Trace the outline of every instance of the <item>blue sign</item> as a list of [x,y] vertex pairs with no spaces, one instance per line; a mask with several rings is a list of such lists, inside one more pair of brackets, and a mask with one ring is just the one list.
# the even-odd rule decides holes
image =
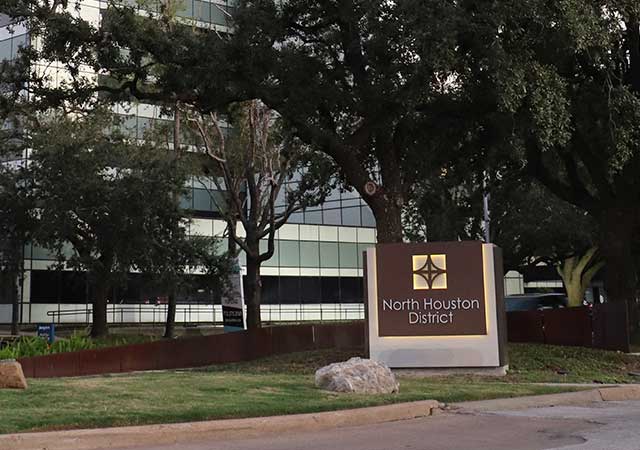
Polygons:
[[37,327],[37,336],[40,337],[46,338],[51,345],[55,340],[55,323],[49,324],[39,324]]

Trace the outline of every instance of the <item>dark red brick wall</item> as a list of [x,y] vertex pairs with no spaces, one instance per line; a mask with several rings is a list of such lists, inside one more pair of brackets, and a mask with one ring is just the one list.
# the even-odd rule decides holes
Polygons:
[[508,342],[525,342],[588,347],[629,352],[629,337],[627,320],[627,311],[625,303],[607,303],[591,307],[578,307],[533,311],[516,311],[507,313]]
[[364,344],[364,321],[342,324],[300,325],[289,326],[268,327],[257,330],[172,340],[163,340],[150,343],[64,353],[19,359],[26,377],[37,378],[79,376],[137,371],[196,367],[216,364],[251,360],[271,355],[328,348],[346,349],[351,348],[362,348]]

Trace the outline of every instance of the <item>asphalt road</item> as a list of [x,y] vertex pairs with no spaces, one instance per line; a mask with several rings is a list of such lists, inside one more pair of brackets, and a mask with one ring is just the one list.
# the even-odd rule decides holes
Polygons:
[[318,432],[289,433],[280,435],[267,435],[260,438],[244,439],[240,436],[232,440],[175,445],[135,448],[139,450],[314,450],[531,450],[553,449],[574,450],[640,450],[640,401],[602,402],[583,406],[539,408],[516,411],[495,411],[479,413],[461,412],[444,414],[434,417]]

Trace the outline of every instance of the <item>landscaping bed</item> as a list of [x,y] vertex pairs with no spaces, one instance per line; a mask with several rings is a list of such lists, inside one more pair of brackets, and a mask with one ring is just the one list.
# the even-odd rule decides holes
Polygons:
[[581,389],[573,386],[533,384],[537,382],[631,382],[635,379],[627,373],[640,365],[640,358],[613,352],[579,348],[510,343],[510,364],[513,369],[508,376],[501,378],[458,376],[427,378],[400,377],[400,393],[387,395],[361,395],[328,393],[315,388],[313,375],[316,369],[330,363],[362,355],[362,350],[320,350],[273,356],[258,360],[193,369],[73,378],[31,379],[27,391],[0,391],[0,433],[27,431],[117,426],[207,420],[315,412],[371,406],[428,399],[452,402],[564,392]]
[[23,336],[0,348],[0,360],[5,359],[14,359],[85,350],[97,349],[125,345],[151,342],[158,339],[158,337],[145,335],[123,334],[109,335],[102,338],[92,338],[83,333],[75,333],[67,337],[57,339],[54,343],[50,344],[45,338],[34,336]]

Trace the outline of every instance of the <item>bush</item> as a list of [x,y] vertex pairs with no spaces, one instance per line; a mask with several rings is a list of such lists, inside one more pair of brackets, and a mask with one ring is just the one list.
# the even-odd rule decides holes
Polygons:
[[55,353],[70,352],[108,347],[113,347],[131,344],[146,343],[155,340],[154,336],[132,335],[111,335],[101,338],[93,339],[83,333],[78,332],[73,334],[67,338],[60,338],[50,345],[45,338],[30,336],[25,336],[1,349],[0,347],[0,360],[5,359],[13,359],[51,354]]
[[91,349],[96,348],[96,344],[88,337],[82,334],[75,333],[68,338],[64,339],[60,339],[51,344],[44,338],[32,336],[26,336],[21,338],[15,342],[1,349],[0,350],[0,359],[13,359],[43,355],[55,353],[68,352]]

